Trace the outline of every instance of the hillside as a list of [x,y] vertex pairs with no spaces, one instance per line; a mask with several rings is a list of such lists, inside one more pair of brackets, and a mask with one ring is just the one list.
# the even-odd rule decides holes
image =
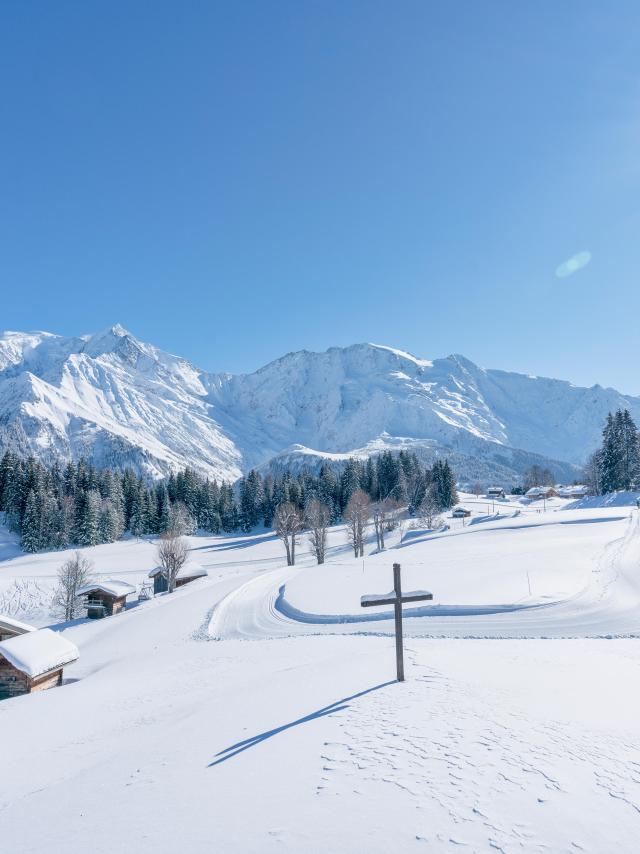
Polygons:
[[[640,799],[640,727],[636,710],[640,587],[637,570],[640,547],[640,517],[630,506],[570,508],[558,498],[544,514],[524,503],[500,502],[498,517],[486,519],[484,502],[475,502],[469,526],[456,519],[442,535],[416,530],[391,536],[387,552],[378,554],[370,535],[363,560],[353,558],[340,525],[331,531],[327,564],[317,567],[303,541],[297,568],[285,568],[281,545],[272,534],[189,538],[192,555],[208,569],[209,577],[105,619],[55,626],[80,649],[80,659],[66,668],[62,688],[1,701],[0,749],[10,773],[0,783],[3,843],[20,852],[114,851],[165,852],[367,852],[539,851],[635,851]],[[435,600],[423,609],[404,608],[406,683],[394,682],[393,617],[389,607],[361,610],[359,596],[389,589],[392,562],[400,560],[405,584],[433,590]],[[153,541],[131,540],[85,550],[99,573],[141,584],[154,560]],[[7,541],[0,568],[0,593],[30,580],[49,590],[65,552],[25,556]]]
[[482,369],[459,355],[430,361],[381,345],[361,344],[319,353],[291,353],[248,375],[211,374],[139,340],[118,325],[96,335],[70,338],[44,333],[5,333],[0,336],[0,445],[45,458],[88,455],[101,465],[128,465],[155,478],[188,464],[213,477],[234,479],[254,466],[278,466],[295,445],[305,447],[310,464],[331,455],[365,454],[386,448],[410,447],[427,461],[443,454],[451,457],[462,481],[497,479],[508,483],[532,463],[551,467],[559,479],[569,480],[596,444],[607,411],[625,406],[640,421],[640,399],[596,386],[586,390],[562,381]]

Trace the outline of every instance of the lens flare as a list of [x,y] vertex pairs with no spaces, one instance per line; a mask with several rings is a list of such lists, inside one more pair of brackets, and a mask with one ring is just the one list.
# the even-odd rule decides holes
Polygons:
[[563,262],[556,268],[555,275],[559,278],[565,278],[572,275],[589,264],[591,260],[591,253],[585,250],[578,253]]

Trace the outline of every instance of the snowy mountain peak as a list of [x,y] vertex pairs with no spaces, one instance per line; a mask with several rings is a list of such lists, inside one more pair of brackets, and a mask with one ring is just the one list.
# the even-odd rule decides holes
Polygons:
[[318,353],[303,350],[287,354],[249,375],[211,374],[138,339],[118,323],[93,335],[67,338],[42,332],[0,334],[0,449],[8,446],[43,457],[91,455],[98,464],[127,465],[155,477],[189,464],[213,477],[233,479],[250,468],[278,459],[313,465],[322,460],[338,461],[352,453],[364,455],[387,449],[411,449],[428,461],[443,453],[451,456],[462,478],[513,481],[521,470],[533,461],[551,464],[560,476],[571,477],[571,463],[580,463],[598,443],[602,424],[609,410],[627,406],[640,421],[640,398],[625,397],[612,389],[577,388],[566,382],[480,368],[460,354],[430,361],[386,345],[362,343]]
[[110,353],[117,352],[125,356],[129,353],[135,352],[137,353],[152,352],[153,348],[144,345],[136,338],[119,324],[116,324],[95,334],[82,337],[85,342],[84,352],[93,356],[104,355]]

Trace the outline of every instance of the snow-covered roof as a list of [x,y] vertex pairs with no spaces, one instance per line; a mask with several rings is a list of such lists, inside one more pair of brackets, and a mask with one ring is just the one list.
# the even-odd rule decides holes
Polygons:
[[0,615],[0,632],[7,631],[17,634],[22,634],[36,630],[35,627],[4,615]]
[[546,495],[554,491],[554,488],[549,486],[533,486],[526,492],[526,496],[531,496]]
[[576,496],[581,497],[585,496],[589,490],[586,485],[573,485],[569,486],[559,486],[555,488],[560,497],[572,497]]
[[[187,561],[179,571],[176,577],[177,579],[192,578],[206,576],[208,575],[208,571],[203,567],[196,563],[194,563]],[[161,566],[157,566],[148,572],[148,577],[152,578],[160,574],[165,574],[165,569]]]
[[0,643],[0,654],[16,668],[30,677],[34,678],[76,660],[80,656],[77,647],[62,635],[47,628],[28,632]]
[[119,598],[136,592],[136,587],[126,582],[115,579],[108,579],[108,580],[93,582],[85,585],[78,589],[77,594],[79,596],[95,592],[101,592],[114,597]]

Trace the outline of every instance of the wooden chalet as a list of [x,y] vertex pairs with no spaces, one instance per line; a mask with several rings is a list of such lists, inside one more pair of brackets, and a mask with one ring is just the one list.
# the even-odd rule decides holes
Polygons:
[[504,499],[506,496],[505,490],[501,487],[494,486],[488,488],[486,494],[488,498],[499,498]]
[[119,613],[125,609],[127,597],[137,591],[133,585],[120,580],[110,579],[90,583],[78,589],[77,595],[86,597],[87,616],[92,619],[98,619]]
[[567,486],[563,485],[555,487],[558,497],[565,498],[578,499],[586,497],[589,493],[589,489],[586,485],[579,484]]
[[[202,577],[206,577],[208,573],[206,569],[198,564],[187,561],[179,571],[176,580],[176,588]],[[149,578],[153,578],[154,595],[168,591],[168,578],[165,569],[161,566],[157,566],[148,573]]]
[[10,617],[0,614],[0,642],[35,630],[37,629],[30,625],[14,619]]
[[0,700],[54,687],[62,684],[63,666],[79,658],[78,648],[61,634],[45,628],[21,634],[0,643]]
[[458,506],[453,509],[452,514],[452,518],[466,518],[471,516],[471,511],[464,507]]
[[531,500],[547,499],[557,495],[556,489],[551,486],[536,486],[531,488],[525,493],[525,497]]

